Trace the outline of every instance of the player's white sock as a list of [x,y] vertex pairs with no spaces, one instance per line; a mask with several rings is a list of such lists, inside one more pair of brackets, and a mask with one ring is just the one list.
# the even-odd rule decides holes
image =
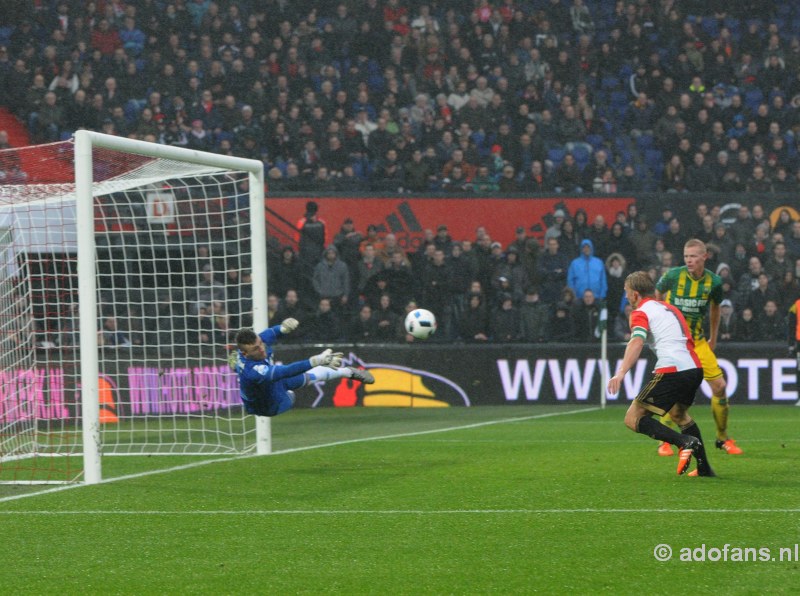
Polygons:
[[309,379],[309,383],[324,382],[335,379],[346,378],[351,377],[351,372],[348,367],[344,367],[337,369],[333,369],[321,366],[310,369],[306,374]]

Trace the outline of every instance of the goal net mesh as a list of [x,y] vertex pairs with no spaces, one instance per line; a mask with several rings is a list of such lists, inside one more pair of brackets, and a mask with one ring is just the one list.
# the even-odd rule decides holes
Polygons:
[[[98,349],[98,366],[102,455],[157,454],[216,454],[248,452],[255,443],[253,418],[243,416],[235,377],[226,364],[226,356],[238,327],[251,325],[252,298],[250,277],[249,196],[247,173],[94,148],[93,159]],[[0,152],[0,292],[0,482],[75,481],[82,472],[81,412],[76,205],[72,141]]]

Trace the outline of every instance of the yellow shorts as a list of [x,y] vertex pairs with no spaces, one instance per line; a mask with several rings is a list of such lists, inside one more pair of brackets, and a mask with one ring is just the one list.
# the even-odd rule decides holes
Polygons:
[[701,362],[703,370],[703,378],[706,380],[712,380],[723,376],[723,371],[719,366],[715,355],[711,349],[706,339],[695,340],[695,351]]

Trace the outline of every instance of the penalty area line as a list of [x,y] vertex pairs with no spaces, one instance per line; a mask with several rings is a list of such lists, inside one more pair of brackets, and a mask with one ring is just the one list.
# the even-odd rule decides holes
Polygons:
[[[352,444],[426,435],[438,433],[473,429],[487,426],[555,417],[597,411],[602,409],[598,406],[574,410],[562,411],[533,415],[499,419],[463,425],[403,433],[359,438],[274,451],[269,456],[282,455]],[[98,484],[107,484],[196,468],[217,463],[234,461],[263,456],[256,454],[247,454],[238,456],[216,458],[186,464],[120,476],[101,480]],[[0,498],[0,503],[9,502],[32,497],[92,486],[79,483],[45,489],[23,494],[4,497]]]

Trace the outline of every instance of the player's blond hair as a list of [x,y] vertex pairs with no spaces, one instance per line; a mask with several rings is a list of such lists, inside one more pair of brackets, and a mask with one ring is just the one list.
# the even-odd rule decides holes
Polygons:
[[655,292],[655,285],[649,274],[645,271],[637,271],[630,274],[626,277],[625,284],[629,289],[638,293],[644,297],[653,296]]
[[703,254],[707,254],[707,249],[706,245],[703,241],[693,238],[686,241],[684,248],[697,247],[701,249]]

